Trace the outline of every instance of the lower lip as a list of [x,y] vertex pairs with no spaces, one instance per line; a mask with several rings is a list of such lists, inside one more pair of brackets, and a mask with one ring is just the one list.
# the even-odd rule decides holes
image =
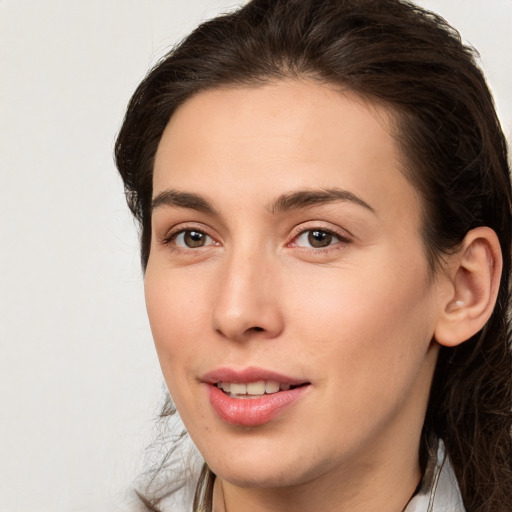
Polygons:
[[239,426],[252,427],[268,423],[284,410],[290,406],[301,397],[302,397],[309,387],[309,385],[299,387],[286,391],[280,391],[276,393],[264,395],[259,398],[233,398],[229,396],[216,386],[208,384],[209,398],[211,405],[219,417],[224,421],[230,424]]

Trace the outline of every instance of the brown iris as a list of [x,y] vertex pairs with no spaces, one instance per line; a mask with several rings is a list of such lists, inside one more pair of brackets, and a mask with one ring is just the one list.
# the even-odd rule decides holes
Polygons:
[[205,245],[207,236],[204,233],[196,231],[186,231],[183,236],[184,242],[186,246],[190,248],[194,248],[201,247]]
[[311,246],[315,248],[322,248],[327,246],[332,243],[333,236],[328,232],[320,230],[311,230],[308,235],[308,241]]

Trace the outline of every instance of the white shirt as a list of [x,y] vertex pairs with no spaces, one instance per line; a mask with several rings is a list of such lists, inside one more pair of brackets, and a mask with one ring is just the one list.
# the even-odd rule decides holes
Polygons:
[[430,461],[428,466],[419,492],[410,501],[404,512],[465,512],[458,484],[452,467],[448,457],[445,452],[444,444],[441,439],[438,444],[437,453],[437,458]]

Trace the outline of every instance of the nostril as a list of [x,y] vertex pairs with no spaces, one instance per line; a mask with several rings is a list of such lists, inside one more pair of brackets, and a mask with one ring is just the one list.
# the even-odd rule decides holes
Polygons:
[[257,327],[252,327],[251,330],[258,332],[260,332],[264,330],[263,328],[256,326]]

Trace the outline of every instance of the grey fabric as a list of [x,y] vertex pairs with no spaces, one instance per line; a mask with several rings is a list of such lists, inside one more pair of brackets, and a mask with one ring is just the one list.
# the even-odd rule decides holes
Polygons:
[[458,484],[452,467],[448,457],[445,452],[444,443],[440,440],[437,447],[437,454],[431,460],[425,474],[420,490],[410,501],[404,512],[465,512]]

